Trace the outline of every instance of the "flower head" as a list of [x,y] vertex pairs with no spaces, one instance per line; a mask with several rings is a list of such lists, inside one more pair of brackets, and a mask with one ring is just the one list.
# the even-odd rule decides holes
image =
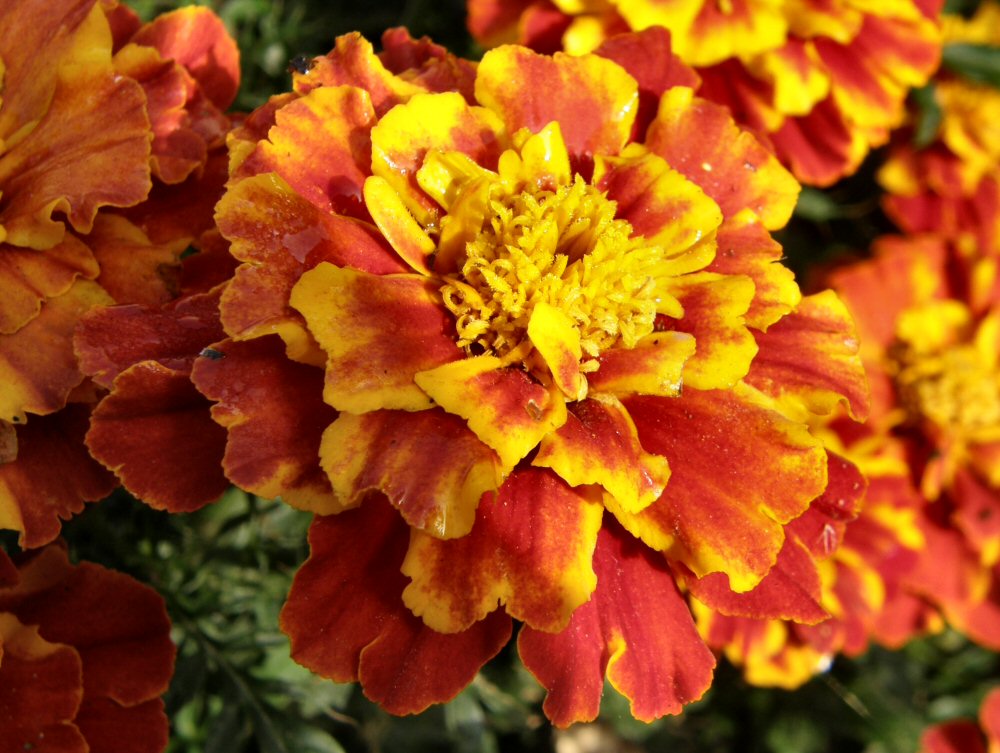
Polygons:
[[695,67],[701,79],[700,96],[730,107],[737,121],[767,134],[782,162],[804,183],[825,185],[853,172],[871,148],[885,143],[890,130],[902,122],[904,100],[909,89],[924,84],[938,65],[941,35],[935,17],[939,3],[903,2],[881,7],[845,0],[831,3],[767,0],[732,0],[722,3],[699,0],[601,0],[590,2],[469,0],[469,28],[477,39],[487,45],[514,40],[540,50],[564,49],[576,55],[591,52],[616,33],[660,27],[670,30],[674,51],[687,63]]
[[[387,34],[380,57],[357,34],[339,38],[334,50],[295,78],[295,92],[273,98],[231,137],[232,176],[216,218],[240,265],[221,297],[220,314],[228,339],[213,346],[219,358],[197,358],[191,375],[229,435],[223,466],[235,484],[319,513],[310,536],[312,556],[299,572],[282,616],[298,661],[336,680],[360,680],[369,696],[394,713],[411,713],[456,694],[509,638],[512,617],[523,621],[520,656],[549,692],[545,709],[558,725],[596,716],[605,673],[644,720],[675,712],[709,686],[713,663],[678,587],[680,578],[718,575],[736,592],[750,592],[771,571],[786,538],[785,529],[828,486],[827,454],[800,417],[846,401],[860,415],[867,399],[849,321],[831,293],[804,302],[767,231],[788,221],[798,185],[759,142],[686,86],[691,74],[659,46],[635,76],[607,56],[664,39],[658,32],[626,38],[596,55],[548,57],[514,45],[492,50],[477,67],[398,31]],[[650,128],[635,129],[640,111],[649,113]]]

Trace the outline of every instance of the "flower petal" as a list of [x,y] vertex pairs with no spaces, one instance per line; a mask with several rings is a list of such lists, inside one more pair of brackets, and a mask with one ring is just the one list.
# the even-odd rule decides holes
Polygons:
[[495,169],[505,138],[504,127],[499,117],[486,108],[469,106],[460,94],[453,92],[421,94],[394,108],[383,117],[371,132],[371,174],[383,178],[398,193],[409,211],[421,225],[426,226],[437,220],[440,210],[435,202],[422,191],[417,182],[417,172],[429,151],[449,152],[458,150],[485,168]]
[[372,159],[370,133],[377,119],[369,95],[363,90],[347,86],[318,88],[278,109],[275,114],[276,123],[234,173],[237,178],[274,171],[295,192],[321,210],[332,211],[365,219],[367,215],[362,198],[362,189],[365,179],[370,173]]
[[321,514],[340,511],[329,480],[320,467],[318,449],[324,429],[336,418],[337,413],[322,401],[323,370],[286,359],[281,342],[272,336],[241,343],[228,341],[216,345],[195,362],[191,378],[202,394],[216,402],[211,411],[213,419],[229,431],[223,465],[227,477],[242,489],[265,498],[280,497],[292,506]]
[[211,404],[195,388],[186,373],[173,370],[153,361],[142,361],[121,372],[115,380],[111,392],[94,411],[86,443],[93,457],[115,473],[129,491],[152,507],[177,512],[193,511],[217,499],[229,486],[221,467],[226,438],[225,430],[212,421],[209,410]]
[[535,447],[542,438],[563,424],[567,416],[565,398],[555,390],[549,390],[535,382],[521,369],[503,366],[499,358],[484,355],[451,362],[415,375],[414,380],[433,402],[448,412],[466,419],[469,427],[484,444],[496,451],[505,469],[511,469]]
[[188,239],[183,237],[160,244],[153,244],[143,231],[124,217],[102,213],[95,220],[94,229],[87,238],[100,268],[98,282],[118,304],[139,304],[157,305],[166,303],[175,297],[181,255],[189,246]]
[[46,299],[58,296],[66,292],[77,278],[95,279],[101,270],[90,249],[73,235],[67,235],[62,242],[44,252],[0,243],[0,283],[5,293],[0,300],[0,334],[9,334],[15,332],[37,315]]
[[161,14],[138,30],[131,40],[133,43],[154,47],[166,58],[172,59],[190,73],[213,104],[222,111],[228,109],[235,99],[240,83],[240,63],[238,47],[220,18],[208,8],[192,6]]
[[634,349],[614,348],[601,354],[598,359],[600,365],[598,370],[588,375],[588,381],[592,390],[622,396],[636,394],[671,396],[679,394],[682,387],[682,374],[686,362],[694,354],[696,347],[695,339],[690,334],[670,331],[651,334],[639,342]]
[[265,174],[237,182],[220,200],[217,211],[218,228],[232,244],[231,254],[248,264],[239,270],[223,297],[221,311],[226,332],[241,339],[274,332],[288,322],[301,323],[301,318],[287,305],[290,291],[304,271],[325,260],[375,274],[386,274],[406,271],[406,267],[372,226],[322,211],[294,192],[278,175]]
[[72,647],[49,642],[40,637],[37,627],[22,624],[12,614],[0,613],[0,708],[5,709],[0,719],[0,737],[11,750],[28,750],[40,753],[89,753],[90,749],[85,739],[73,722],[83,695],[80,658]]
[[359,415],[344,413],[325,431],[320,449],[321,464],[329,476],[336,494],[344,507],[356,506],[368,490],[382,491],[399,510],[410,525],[440,538],[452,538],[466,535],[472,527],[477,507],[483,494],[497,490],[502,480],[499,462],[492,450],[478,440],[459,418],[435,409],[415,413],[383,410]]
[[660,497],[671,474],[666,458],[645,452],[640,444],[634,424],[622,404],[615,397],[600,395],[574,404],[566,424],[543,439],[532,465],[550,468],[572,486],[598,484],[614,497],[621,508],[636,514]]
[[475,91],[477,100],[501,116],[510,134],[526,126],[534,134],[553,121],[558,121],[571,158],[577,161],[599,154],[617,154],[625,145],[630,135],[638,104],[637,83],[621,67],[609,60],[595,56],[572,57],[558,52],[552,57],[539,55],[524,47],[504,46],[488,51],[479,65]]
[[685,314],[676,324],[676,329],[694,335],[696,352],[684,363],[683,384],[700,390],[729,388],[746,375],[757,352],[757,346],[745,323],[745,316],[754,295],[754,285],[750,279],[740,276],[724,276],[711,273],[693,273],[664,283],[663,288],[679,299]]
[[165,750],[169,739],[170,726],[164,710],[164,702],[159,698],[134,705],[125,706],[105,698],[85,699],[74,721],[85,737],[89,748],[88,753],[160,753]]
[[737,127],[727,109],[694,96],[692,90],[684,87],[673,87],[662,96],[659,113],[647,132],[646,146],[702,188],[722,209],[724,217],[728,218],[747,208],[754,212],[765,227],[772,230],[782,227],[790,217],[799,192],[798,183],[766,148],[749,132]]
[[510,616],[545,631],[563,630],[574,610],[589,599],[597,581],[590,563],[604,511],[599,499],[592,491],[572,489],[554,474],[538,469],[528,469],[514,472],[501,487],[496,498],[485,500],[479,506],[475,526],[466,537],[444,541],[415,531],[401,569],[412,580],[403,592],[403,602],[432,629],[449,634],[465,630],[495,610],[499,602]]
[[700,577],[712,572],[727,573],[733,590],[744,592],[756,586],[772,567],[784,542],[783,525],[802,514],[827,485],[827,454],[806,428],[760,406],[746,388],[732,391],[687,390],[678,398],[635,397],[624,400],[645,450],[667,457],[672,473],[665,495],[634,517],[616,509],[612,510],[627,528],[653,548],[667,550]]
[[0,335],[0,419],[14,423],[25,422],[26,412],[42,414],[50,413],[64,406],[69,393],[84,379],[73,354],[72,335],[79,319],[85,312],[98,305],[107,305],[113,302],[103,289],[95,283],[78,279],[66,293],[46,301],[38,315],[15,333]]
[[315,518],[309,533],[311,556],[297,572],[281,616],[281,628],[290,637],[292,657],[313,671],[338,682],[361,680],[365,695],[393,714],[418,713],[432,704],[449,700],[470,682],[478,670],[502,648],[510,636],[511,622],[500,610],[463,633],[443,635],[428,628],[405,608],[399,596],[406,582],[399,570],[408,541],[408,528],[392,508],[374,497],[358,508],[333,516]]
[[225,336],[218,321],[219,292],[184,297],[162,308],[137,305],[96,307],[82,317],[76,330],[74,344],[81,370],[102,387],[110,389],[116,377],[123,371],[141,361],[154,361],[174,371],[188,373],[202,349]]
[[337,410],[360,413],[380,409],[422,410],[431,406],[433,401],[414,382],[415,374],[458,359],[462,355],[454,341],[452,320],[439,301],[435,283],[417,275],[375,275],[323,263],[304,274],[291,292],[290,302],[305,318],[310,331],[327,355],[327,363],[324,399]]
[[680,713],[684,705],[701,697],[711,683],[715,660],[697,633],[693,619],[666,563],[614,525],[601,529],[593,560],[599,583],[590,601],[576,610],[567,629],[555,634],[539,632],[526,625],[519,634],[518,645],[523,663],[549,692],[542,707],[552,723],[559,727],[596,718],[606,676],[613,686],[630,700],[631,711],[634,717],[647,722],[664,715]]
[[[64,223],[51,217],[56,210],[64,212],[69,222],[78,232],[88,232],[100,206],[130,206],[145,198],[150,188],[149,157],[150,153],[149,126],[142,89],[133,79],[114,76],[108,71],[91,75],[81,74],[59,84],[46,114],[26,138],[7,150],[0,159],[0,183],[4,196],[4,205],[0,212],[0,223],[7,231],[7,243],[43,249],[56,245],[64,236]],[[77,64],[77,68],[87,70],[87,65]]]
[[792,401],[800,413],[802,407],[818,415],[830,414],[839,403],[845,405],[853,419],[862,420],[868,415],[869,401],[866,376],[858,354],[857,334],[849,312],[834,292],[828,290],[805,298],[793,313],[783,318],[766,332],[755,334],[759,349],[747,379],[748,383],[782,402]]
[[110,494],[117,484],[113,476],[89,456],[83,441],[89,424],[89,409],[81,405],[71,405],[49,416],[34,417],[25,425],[17,427],[17,459],[0,465],[0,527],[21,531],[20,547],[33,548],[49,543],[59,535],[62,520],[82,511],[85,502],[95,502]]

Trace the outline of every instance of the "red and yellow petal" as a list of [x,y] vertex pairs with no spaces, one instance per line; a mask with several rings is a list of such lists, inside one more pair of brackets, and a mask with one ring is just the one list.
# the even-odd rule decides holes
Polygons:
[[321,210],[351,215],[362,219],[366,217],[362,195],[365,178],[370,174],[372,157],[370,132],[377,120],[369,95],[364,90],[347,86],[318,88],[278,109],[275,114],[276,123],[234,173],[237,178],[274,171],[299,195]]
[[670,477],[670,469],[666,458],[645,452],[640,443],[635,427],[623,405],[615,397],[598,395],[590,399],[572,404],[567,423],[543,439],[532,464],[551,469],[573,487],[597,483],[614,497],[618,506],[630,513],[637,513],[660,497]]
[[343,412],[325,432],[320,447],[321,465],[329,476],[335,492],[343,507],[357,506],[368,491],[382,491],[410,525],[440,538],[453,538],[466,535],[472,529],[476,510],[484,494],[498,489],[502,480],[497,456],[469,430],[461,419],[436,409],[414,412],[384,410],[358,415]]
[[17,427],[17,458],[0,465],[0,527],[21,531],[20,545],[25,548],[34,548],[50,542],[59,535],[62,520],[82,511],[85,502],[94,502],[110,494],[117,484],[113,476],[89,456],[83,440],[89,425],[89,409],[81,405],[71,405],[49,416],[33,417],[26,425]]
[[678,398],[635,397],[623,401],[637,428],[643,448],[667,458],[673,475],[661,499],[634,516],[612,507],[614,513],[630,531],[655,549],[667,550],[669,557],[680,560],[699,577],[715,572],[727,573],[733,591],[744,592],[756,586],[772,567],[785,540],[783,525],[802,514],[827,485],[827,461],[824,449],[805,427],[759,405],[746,388],[733,391],[687,390]]
[[417,172],[429,151],[450,152],[455,151],[463,153],[485,168],[495,168],[506,138],[500,117],[486,108],[469,106],[460,94],[452,92],[417,95],[388,112],[371,131],[371,173],[382,178],[400,195],[406,207],[421,225],[426,226],[438,218],[441,209],[417,184]]
[[360,413],[380,409],[422,410],[431,407],[432,401],[414,381],[414,375],[458,359],[462,355],[454,341],[452,319],[439,301],[436,285],[426,278],[413,275],[372,275],[349,268],[323,263],[303,274],[291,293],[290,304],[304,316],[311,333],[328,356],[324,400],[338,410]]
[[549,471],[527,468],[510,475],[494,498],[486,498],[479,505],[475,526],[466,537],[444,541],[415,531],[401,569],[412,580],[403,592],[403,602],[430,627],[440,632],[454,633],[466,630],[495,610],[498,604],[504,605],[508,615],[542,631],[563,630],[574,610],[589,599],[597,583],[591,561],[604,510],[594,490],[574,489]]
[[225,430],[211,420],[209,401],[196,390],[187,373],[168,368],[155,361],[142,361],[121,372],[114,381],[111,392],[94,411],[86,441],[93,457],[114,472],[129,491],[152,507],[177,512],[192,511],[218,499],[229,486],[221,466],[227,436]]
[[219,291],[183,297],[161,308],[139,305],[126,305],[95,308],[82,317],[75,333],[74,348],[82,371],[102,387],[110,389],[115,379],[122,371],[142,361],[154,361],[174,371],[188,373],[202,349],[224,336],[218,318]]
[[430,629],[408,611],[399,596],[407,581],[399,570],[409,539],[408,527],[385,502],[372,497],[359,508],[333,516],[316,518],[310,530],[310,558],[297,572],[281,616],[281,628],[290,637],[292,657],[312,671],[341,683],[360,680],[366,696],[394,715],[418,713],[431,705],[450,700],[472,680],[478,670],[501,649],[510,637],[511,621],[500,610],[464,632],[445,636]]
[[320,466],[318,449],[324,429],[338,416],[322,399],[323,373],[321,369],[287,360],[280,340],[272,337],[243,342],[225,341],[202,353],[194,364],[192,380],[200,392],[215,403],[211,410],[212,418],[229,432],[222,466],[228,478],[240,488],[265,498],[280,497],[292,506],[321,514],[329,514],[340,510],[328,478]]
[[741,276],[726,276],[705,272],[691,274],[664,282],[663,288],[678,299],[684,311],[683,317],[676,323],[676,330],[694,335],[695,351],[684,363],[682,384],[701,390],[730,388],[746,375],[758,350],[753,334],[747,328],[745,318],[754,296],[754,284],[749,278]]
[[552,57],[539,55],[523,47],[505,46],[487,52],[479,66],[476,84],[476,99],[501,116],[510,134],[525,127],[535,134],[552,121],[558,121],[571,158],[586,160],[598,154],[614,155],[621,151],[630,136],[636,113],[638,90],[636,81],[614,62],[595,56],[573,57],[560,53]]
[[802,408],[819,415],[830,414],[838,404],[843,404],[855,420],[862,420],[867,416],[869,405],[867,378],[858,354],[859,348],[856,330],[847,309],[834,292],[829,290],[805,298],[792,314],[786,316],[764,333],[756,334],[759,350],[747,377],[748,383],[791,407],[791,416],[800,413]]
[[291,290],[304,271],[325,260],[375,274],[403,273],[407,268],[372,226],[322,211],[296,193],[277,175],[265,174],[243,180],[228,190],[218,205],[216,217],[220,231],[230,242],[233,256],[248,263],[239,270],[225,292],[220,308],[226,332],[240,339],[273,333],[290,322],[301,324],[301,318],[287,305]]
[[15,423],[26,421],[26,413],[47,414],[62,408],[69,394],[83,379],[73,352],[73,332],[81,316],[95,306],[112,304],[112,300],[102,288],[94,282],[78,279],[64,294],[47,300],[38,315],[15,333],[0,335],[0,419]]
[[768,150],[749,132],[737,127],[727,109],[697,97],[687,87],[676,87],[663,94],[658,114],[647,133],[646,146],[698,185],[718,204],[727,219],[746,209],[752,210],[766,228],[771,230],[783,227],[790,217],[799,193],[799,184]]
[[654,333],[644,338],[633,349],[614,348],[603,353],[598,357],[599,369],[587,376],[592,391],[613,394],[619,397],[638,394],[668,396],[678,395],[682,388],[682,375],[686,361],[695,353],[696,345],[694,337],[687,333],[669,331]]
[[158,244],[151,242],[143,231],[124,217],[108,214],[102,214],[97,217],[88,241],[100,266],[100,274],[96,280],[117,303],[156,305],[167,303],[175,296],[181,255],[188,247],[188,238],[181,238]]
[[633,716],[647,722],[664,715],[680,713],[684,705],[701,697],[711,683],[715,660],[698,634],[690,612],[665,561],[613,525],[601,530],[593,560],[599,583],[591,600],[576,610],[567,628],[559,633],[544,633],[525,625],[518,638],[518,647],[523,663],[549,692],[542,707],[552,723],[560,727],[597,718],[606,675],[613,687],[629,699]]
[[9,334],[15,332],[38,314],[45,300],[65,293],[77,278],[95,279],[101,270],[90,248],[73,235],[67,235],[62,242],[43,252],[28,248],[20,248],[7,244],[0,244],[0,284],[5,292],[0,302],[0,334]]
[[73,722],[83,696],[81,660],[72,647],[46,641],[40,636],[36,626],[23,624],[10,614],[0,612],[0,729],[0,737],[11,750],[29,750],[41,753],[89,753],[90,748],[82,734]]
[[0,184],[5,198],[0,214],[0,225],[7,230],[7,243],[41,249],[50,248],[64,238],[64,222],[52,218],[53,212],[62,211],[76,231],[88,232],[100,206],[129,206],[143,200],[149,191],[149,125],[142,88],[132,79],[114,76],[110,69],[110,34],[100,8],[95,7],[91,15],[97,14],[100,20],[90,19],[85,24],[105,29],[94,28],[95,44],[108,46],[108,66],[90,66],[82,62],[66,67],[67,77],[60,80],[43,118],[24,139],[13,143],[0,159]]
[[415,375],[415,381],[432,402],[448,412],[466,419],[469,427],[482,442],[497,453],[505,470],[511,469],[533,449],[544,437],[564,424],[567,417],[566,402],[562,394],[535,383],[522,369],[503,366],[501,360],[492,356],[479,356],[455,361]]

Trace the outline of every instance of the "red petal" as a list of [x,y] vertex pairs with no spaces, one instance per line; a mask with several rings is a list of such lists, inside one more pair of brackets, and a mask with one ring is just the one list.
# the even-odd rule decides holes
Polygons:
[[85,502],[97,501],[110,494],[117,484],[113,476],[91,458],[84,444],[84,437],[88,428],[89,408],[81,405],[71,405],[50,416],[32,418],[28,424],[17,428],[17,460],[0,465],[0,515],[6,526],[22,531],[20,546],[34,548],[50,542],[59,534],[62,520],[82,511]]
[[110,394],[103,399],[93,414],[87,444],[93,456],[116,474],[129,491],[153,507],[179,513],[195,510],[217,499],[230,485],[221,470],[226,438],[225,430],[211,420],[209,402],[195,388],[187,374],[167,368],[154,361],[143,361],[127,368],[116,378]]
[[590,563],[604,511],[597,495],[586,489],[574,490],[553,474],[536,468],[514,472],[504,483],[496,497],[481,502],[475,525],[469,535],[445,541],[415,532],[401,569],[412,581],[403,592],[403,602],[430,627],[449,634],[467,629],[495,610],[499,601],[509,615],[542,630],[563,630],[573,611],[590,598],[597,581]]
[[75,721],[78,727],[86,738],[90,753],[160,753],[165,750],[169,737],[169,725],[162,700],[157,699],[136,705],[124,706],[107,699],[101,698],[91,700],[85,699]]
[[241,343],[227,341],[213,347],[211,354],[197,360],[191,378],[202,394],[217,403],[212,408],[212,419],[229,430],[223,465],[227,477],[240,488],[266,498],[280,497],[293,506],[318,512],[338,510],[329,480],[319,463],[319,449],[322,433],[338,414],[322,401],[323,370],[288,360],[278,338],[268,337]]
[[408,541],[408,528],[391,507],[373,497],[359,508],[333,516],[316,518],[310,530],[310,558],[297,572],[281,616],[281,628],[291,639],[293,658],[313,671],[340,683],[360,679],[366,695],[392,714],[418,713],[432,704],[449,700],[467,685],[482,666],[500,650],[510,637],[510,619],[500,611],[461,634],[445,635],[430,630],[404,607],[399,596],[406,582],[399,570]]
[[597,715],[606,675],[614,687],[629,699],[633,716],[647,722],[667,714],[678,714],[686,703],[699,699],[711,683],[715,660],[698,635],[690,612],[665,561],[613,525],[600,533],[593,561],[599,584],[591,600],[575,612],[567,630],[552,635],[524,626],[517,642],[523,662],[549,692],[542,708],[555,726],[564,727],[574,722],[593,720]]

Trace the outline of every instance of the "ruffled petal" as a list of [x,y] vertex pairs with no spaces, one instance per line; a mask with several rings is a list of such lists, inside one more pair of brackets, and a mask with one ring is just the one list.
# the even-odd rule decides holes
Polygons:
[[629,699],[634,717],[647,722],[664,715],[679,713],[685,704],[700,698],[710,685],[716,661],[697,633],[692,616],[665,561],[613,525],[601,529],[593,560],[599,583],[590,601],[576,610],[567,628],[559,633],[545,633],[526,626],[519,633],[518,646],[523,663],[549,692],[542,707],[552,723],[560,727],[597,718],[605,675],[614,687]]
[[321,210],[347,214],[364,219],[367,215],[362,198],[362,189],[365,179],[370,173],[372,159],[370,132],[377,119],[369,95],[363,90],[347,86],[318,88],[278,109],[275,114],[276,123],[234,173],[236,178],[274,171],[295,192]]
[[135,705],[125,706],[107,698],[85,699],[74,721],[83,734],[89,747],[88,753],[161,753],[167,746],[170,728],[164,709],[164,702],[159,698]]
[[100,286],[92,282],[78,279],[66,293],[48,300],[37,316],[15,333],[0,335],[0,419],[15,423],[24,423],[27,413],[48,414],[63,407],[69,394],[83,379],[73,352],[72,338],[74,329],[82,315],[95,306],[112,304],[112,300]]
[[783,318],[766,332],[755,334],[759,349],[746,381],[763,392],[794,406],[792,415],[800,414],[802,406],[813,413],[821,415],[830,414],[839,403],[845,405],[853,419],[862,420],[867,416],[869,405],[868,387],[864,369],[858,354],[859,348],[855,327],[847,309],[834,292],[830,290],[804,298],[794,313]]
[[501,649],[510,637],[511,621],[500,610],[462,633],[446,635],[431,630],[409,612],[399,597],[407,581],[399,569],[408,543],[409,531],[394,509],[374,497],[358,508],[333,516],[316,518],[310,530],[310,558],[297,572],[281,616],[281,628],[290,637],[292,658],[317,673],[341,683],[360,680],[366,696],[394,715],[418,713],[432,704],[450,700],[472,680],[478,670]]
[[679,394],[682,388],[682,375],[686,362],[694,353],[697,345],[694,337],[687,333],[667,331],[652,334],[641,340],[633,349],[614,348],[603,353],[598,357],[599,369],[587,376],[591,390],[623,396],[637,394],[671,396]]
[[452,319],[439,301],[436,284],[425,278],[413,275],[393,275],[379,276],[323,263],[304,274],[291,292],[290,302],[305,318],[311,333],[327,355],[327,363],[324,399],[337,410],[360,413],[380,409],[422,410],[431,407],[432,401],[414,381],[416,374],[460,358],[462,352],[455,346]]
[[151,242],[143,231],[124,217],[108,214],[102,214],[97,217],[88,241],[100,266],[100,274],[96,280],[118,304],[158,305],[166,303],[175,297],[180,267],[180,256],[189,246],[188,238],[179,238],[158,244]]
[[673,473],[663,497],[635,516],[612,510],[628,529],[655,549],[667,550],[670,557],[678,559],[700,577],[714,571],[728,574],[731,588],[742,593],[756,586],[772,567],[784,542],[783,525],[802,514],[827,485],[827,459],[823,448],[802,424],[795,423],[760,405],[746,389],[731,391],[686,390],[679,398],[634,397],[623,401],[637,427],[644,449],[667,458]]
[[700,186],[721,208],[724,216],[728,219],[747,207],[753,211],[765,227],[772,230],[782,227],[790,217],[799,193],[799,184],[766,148],[749,132],[737,127],[727,109],[697,97],[686,87],[676,87],[667,91],[661,99],[659,113],[647,132],[646,146],[666,160],[670,165]]
[[74,344],[81,370],[102,387],[110,389],[116,377],[131,366],[143,361],[154,361],[174,371],[187,373],[203,348],[224,337],[218,318],[219,292],[183,297],[162,308],[134,305],[95,308],[82,317],[76,331]]
[[94,502],[110,494],[117,484],[113,476],[89,456],[83,441],[89,424],[89,408],[81,405],[71,405],[49,416],[34,417],[26,424],[17,428],[17,458],[11,462],[0,464],[0,527],[21,531],[20,546],[31,549],[49,543],[59,535],[62,520],[82,511],[85,502]]
[[318,449],[324,429],[337,417],[337,413],[322,401],[323,371],[317,368],[287,360],[281,342],[272,336],[242,343],[225,341],[202,353],[192,372],[192,380],[202,394],[216,403],[211,410],[213,419],[228,431],[223,467],[228,478],[239,487],[264,498],[280,497],[293,506],[321,514],[339,511],[329,479],[320,467]]
[[538,384],[520,369],[502,366],[500,359],[492,356],[480,356],[452,362],[416,375],[414,380],[432,401],[446,411],[466,419],[469,427],[482,442],[494,450],[507,470],[512,468],[533,449],[548,434],[561,426],[567,419],[566,403],[562,395]]
[[414,412],[384,410],[360,415],[344,413],[325,431],[320,449],[321,464],[329,476],[336,494],[344,507],[358,506],[367,491],[377,490],[385,494],[410,525],[440,538],[453,538],[465,535],[471,530],[481,496],[498,488],[502,480],[497,456],[469,430],[461,419],[436,409]]
[[500,115],[511,134],[524,127],[536,134],[552,121],[559,123],[569,154],[576,160],[587,160],[597,154],[613,155],[621,151],[630,136],[638,104],[637,82],[613,61],[595,56],[573,57],[560,53],[552,57],[542,56],[522,47],[504,46],[487,52],[479,65],[476,87],[476,100]]
[[142,361],[121,372],[115,380],[111,392],[94,411],[86,441],[92,455],[115,473],[129,491],[152,507],[177,512],[192,511],[218,499],[229,486],[222,469],[222,461],[226,440],[226,431],[211,420],[209,401],[197,391],[186,373],[168,368],[154,361]]
[[44,252],[0,243],[0,283],[5,293],[0,300],[0,334],[9,334],[15,332],[38,314],[45,300],[65,293],[77,278],[90,279],[97,278],[100,268],[89,247],[72,235],[68,235],[60,243]]
[[665,458],[645,452],[640,444],[634,424],[622,404],[612,396],[600,396],[573,404],[566,424],[542,440],[538,453],[532,461],[532,465],[550,468],[573,487],[597,483],[611,494],[622,509],[635,514],[661,496],[670,476],[670,468]]
[[403,592],[403,602],[430,627],[441,632],[453,633],[465,630],[495,610],[499,602],[510,616],[543,631],[563,630],[574,610],[589,599],[597,581],[590,563],[604,511],[597,494],[585,489],[576,490],[548,471],[529,469],[515,472],[501,487],[495,499],[484,500],[479,507],[475,526],[467,536],[445,541],[414,532],[401,571],[412,580]]

